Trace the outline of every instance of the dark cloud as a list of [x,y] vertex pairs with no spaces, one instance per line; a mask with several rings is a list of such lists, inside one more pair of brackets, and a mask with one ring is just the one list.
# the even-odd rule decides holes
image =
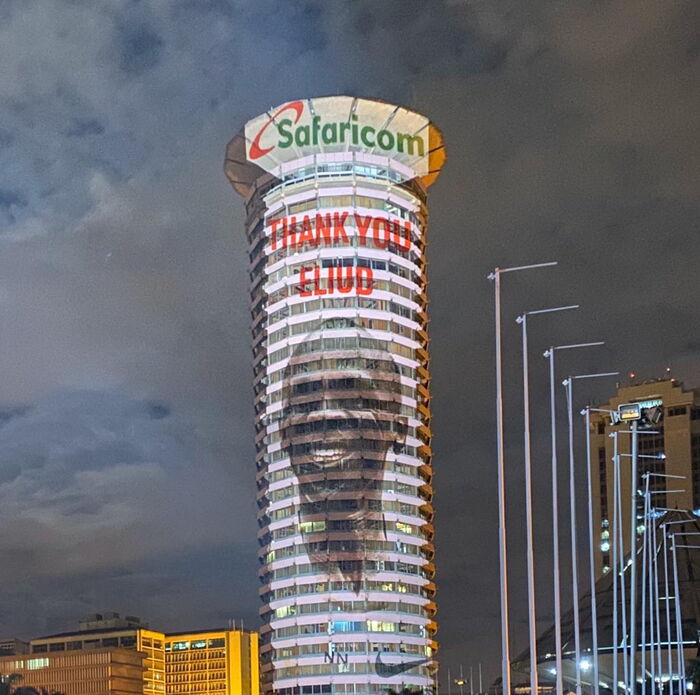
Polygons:
[[128,23],[117,30],[117,49],[119,53],[119,67],[130,76],[136,76],[155,67],[159,61],[164,42],[160,35],[149,25],[141,23]]
[[99,120],[92,118],[74,118],[70,126],[65,133],[67,137],[82,137],[92,135],[99,135],[104,133],[104,127]]
[[[246,119],[290,98],[347,92],[393,100],[429,114],[444,132],[449,160],[431,194],[430,286],[441,660],[445,667],[484,661],[487,681],[497,674],[499,658],[491,287],[484,277],[493,267],[556,259],[562,267],[504,280],[509,502],[515,651],[525,644],[518,363],[517,311],[580,302],[578,314],[532,322],[532,381],[536,423],[537,549],[542,623],[550,619],[548,469],[544,345],[604,338],[607,347],[561,360],[561,372],[618,369],[656,377],[668,365],[691,386],[700,384],[697,287],[698,231],[698,3],[651,0],[563,3],[504,0],[321,0],[296,3],[268,0],[61,3],[33,0],[0,8],[0,114],[3,129],[0,189],[23,197],[0,236],[0,377],[7,412],[26,407],[0,423],[0,504],[3,594],[0,606],[2,633],[27,635],[69,628],[78,614],[111,608],[174,624],[173,604],[188,628],[257,613],[257,592],[247,260],[242,207],[222,175],[223,147]],[[614,385],[599,383],[579,392],[580,399],[605,399]]]

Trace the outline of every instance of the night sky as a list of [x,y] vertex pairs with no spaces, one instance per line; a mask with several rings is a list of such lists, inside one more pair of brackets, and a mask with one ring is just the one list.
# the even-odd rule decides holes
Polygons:
[[[700,4],[692,0],[580,0],[576,2],[472,0],[0,0],[0,636],[30,637],[74,628],[79,616],[104,609],[139,615],[156,628],[170,630],[224,625],[231,617],[256,627],[258,610],[248,267],[243,207],[222,173],[225,145],[246,120],[285,100],[331,94],[378,97],[427,114],[443,131],[449,159],[430,195],[429,257],[440,657],[443,667],[484,663],[488,682],[499,670],[499,638],[492,287],[485,277],[493,267],[558,260],[560,267],[504,277],[509,503],[515,653],[526,646],[519,351],[516,312],[579,302],[579,312],[532,320],[531,335],[541,629],[550,621],[547,376],[541,350],[549,344],[606,340],[606,346],[560,357],[561,374],[616,370],[658,378],[667,366],[688,386],[700,386],[699,217]],[[615,379],[579,388],[577,406],[612,394]]]

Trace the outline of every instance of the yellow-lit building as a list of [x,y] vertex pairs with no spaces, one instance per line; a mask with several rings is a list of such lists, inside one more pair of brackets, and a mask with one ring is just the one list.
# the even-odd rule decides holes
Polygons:
[[[643,473],[657,473],[683,477],[670,480],[659,476],[650,478],[650,488],[654,493],[654,502],[657,507],[686,510],[700,517],[700,389],[687,390],[677,381],[668,378],[641,382],[621,387],[608,403],[600,406],[600,410],[616,410],[621,404],[632,403],[662,409],[662,417],[650,433],[639,436],[639,453],[644,456],[639,461],[637,489],[644,490]],[[614,497],[613,439],[609,436],[613,431],[628,429],[627,423],[612,425],[608,414],[597,412],[592,414],[590,436],[593,471],[592,482],[594,527],[599,535],[595,557],[596,578],[609,573],[612,562],[611,526]],[[620,465],[620,478],[622,518],[630,518],[632,480],[630,465]],[[630,437],[623,437],[618,440],[619,452],[626,462],[630,458]],[[624,554],[630,550],[630,529],[627,524],[622,524]],[[666,493],[670,486],[675,492]],[[643,530],[641,526],[637,531],[639,536]]]
[[144,654],[131,649],[117,648],[101,648],[99,649],[68,651],[24,656],[16,655],[0,657],[0,674],[19,674],[22,678],[18,685],[25,687],[43,688],[50,692],[54,691],[69,695],[140,695],[144,692]]
[[168,695],[259,695],[258,654],[258,633],[239,630],[213,630],[186,633],[168,634],[165,638],[166,683]]
[[135,618],[122,618],[117,614],[99,614],[81,622],[79,631],[56,634],[31,640],[30,649],[32,655],[48,654],[53,655],[64,652],[75,652],[86,650],[121,648],[139,651],[145,655],[143,681],[143,695],[162,695],[166,692],[165,679],[165,668],[164,633],[152,630]]

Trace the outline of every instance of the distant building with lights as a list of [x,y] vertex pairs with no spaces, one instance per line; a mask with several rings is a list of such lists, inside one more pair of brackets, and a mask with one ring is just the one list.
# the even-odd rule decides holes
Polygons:
[[144,691],[145,654],[131,649],[119,648],[99,648],[93,649],[46,653],[42,654],[5,656],[0,657],[0,674],[5,676],[18,673],[22,680],[15,687],[31,687],[65,695],[143,695]]
[[225,173],[245,202],[250,265],[261,597],[261,667],[264,692],[280,695],[373,695],[405,686],[432,694],[437,674],[432,491],[432,466],[426,248],[428,219],[427,192],[446,158],[441,133],[424,115],[378,100],[339,96],[289,101],[248,122],[226,149]]
[[0,656],[6,655],[23,654],[29,652],[29,643],[15,638],[11,638],[7,639],[0,639]]
[[96,614],[80,622],[79,631],[60,633],[30,640],[30,650],[32,655],[112,648],[132,649],[143,653],[145,657],[145,665],[143,695],[165,695],[165,666],[164,633],[152,630],[137,618],[130,616],[123,618],[114,612],[107,614]]
[[[79,631],[59,633],[31,640],[25,670],[36,671],[38,679],[48,677],[50,669],[86,668],[90,663],[109,666],[112,652],[117,656],[128,650],[131,655],[127,661],[137,660],[141,669],[139,673],[140,685],[136,692],[148,695],[259,695],[258,636],[256,632],[241,630],[207,630],[168,634],[151,629],[138,618],[132,616],[122,617],[116,613],[95,614],[79,622]],[[63,689],[66,695],[73,695]],[[80,690],[80,695],[88,694]]]
[[[615,396],[599,408],[603,410],[616,410],[621,404],[638,402],[650,406],[662,406],[663,418],[653,429],[655,433],[639,435],[639,454],[658,455],[658,459],[640,458],[638,473],[638,489],[644,490],[642,475],[647,471],[682,476],[686,479],[650,478],[650,489],[655,491],[654,504],[661,507],[700,512],[700,389],[684,390],[680,382],[667,378],[620,387]],[[609,435],[616,429],[629,427],[624,425],[611,426],[608,414],[597,412],[591,416],[591,449],[593,472],[593,522],[598,544],[595,555],[596,576],[600,577],[609,572],[611,561],[610,525],[613,506],[613,440]],[[620,475],[622,518],[629,518],[631,491],[630,465],[620,465]],[[620,437],[618,441],[621,455],[629,454],[630,438]],[[623,524],[624,554],[628,554],[630,529]],[[673,489],[683,489],[681,493],[663,494],[670,484]],[[622,461],[630,460],[624,455]]]
[[202,631],[187,633],[168,634],[165,638],[166,695],[259,695],[258,633],[239,630]]

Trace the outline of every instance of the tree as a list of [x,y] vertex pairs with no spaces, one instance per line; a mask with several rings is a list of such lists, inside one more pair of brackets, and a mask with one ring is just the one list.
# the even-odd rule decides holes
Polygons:
[[8,674],[6,675],[0,674],[0,695],[9,695],[12,691],[15,684],[20,682],[22,678],[21,674],[14,673],[12,674]]

